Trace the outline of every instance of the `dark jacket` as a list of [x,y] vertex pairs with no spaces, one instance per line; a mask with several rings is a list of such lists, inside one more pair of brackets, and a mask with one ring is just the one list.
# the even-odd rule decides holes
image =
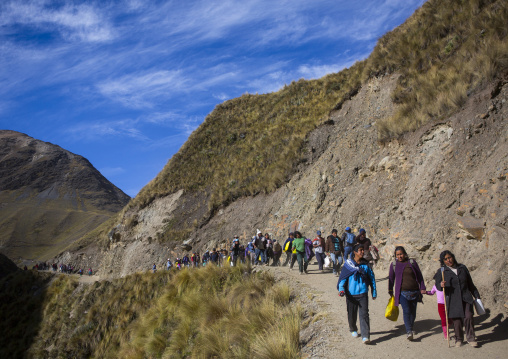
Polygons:
[[284,243],[282,247],[283,247],[284,252],[285,251],[286,245],[289,241],[290,243],[288,247],[288,250],[285,252],[291,253],[292,251],[292,243],[294,238],[288,237]]
[[[389,268],[389,277],[388,288],[389,292],[392,292],[395,286],[395,291],[394,295],[395,305],[398,306],[402,283],[402,278],[404,270],[408,264],[413,271],[420,290],[426,290],[426,288],[422,273],[417,263],[414,259],[406,260],[408,261],[402,262],[396,261],[395,269],[393,263],[390,264]],[[419,299],[421,303],[422,299],[420,294]]]
[[[472,304],[474,303],[474,298],[480,298],[479,292],[473,282],[470,274],[466,266],[462,264],[458,264],[457,269],[457,276],[452,270],[446,266],[444,268],[445,291],[444,291],[448,312],[448,318],[463,318],[464,316],[463,301]],[[436,273],[434,278],[437,290],[442,291],[443,289],[441,286],[442,277],[441,268]]]
[[[344,251],[343,244],[343,242],[340,238],[336,237],[335,236],[333,240],[328,238],[327,238],[325,246],[325,252],[334,253],[337,255],[342,255],[342,254]],[[339,247],[339,251],[336,251],[334,241],[338,241]]]

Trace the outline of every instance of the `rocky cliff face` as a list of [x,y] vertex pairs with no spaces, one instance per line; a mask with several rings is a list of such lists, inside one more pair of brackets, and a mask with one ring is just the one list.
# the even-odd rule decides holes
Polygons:
[[[493,83],[480,92],[470,95],[464,107],[452,117],[434,121],[395,141],[382,145],[377,142],[375,121],[391,115],[395,109],[390,95],[395,86],[397,74],[372,80],[338,110],[330,114],[330,119],[308,137],[306,159],[288,183],[271,194],[242,198],[221,209],[202,227],[195,230],[185,243],[196,251],[225,246],[236,233],[246,242],[258,228],[283,241],[289,231],[298,229],[308,237],[313,237],[318,229],[329,235],[332,228],[365,228],[369,237],[380,250],[383,258],[377,270],[384,272],[396,245],[404,245],[411,256],[418,259],[429,283],[439,266],[438,257],[442,250],[449,249],[469,268],[488,305],[499,310],[508,305],[507,248],[508,234],[507,177],[508,171],[508,143],[507,110],[508,88],[504,80]],[[183,253],[182,247],[175,243],[158,244],[155,239],[167,224],[164,220],[184,205],[189,196],[178,192],[169,196],[157,199],[137,214],[137,224],[129,229],[119,224],[108,250],[87,249],[88,257],[103,275],[120,275],[149,268],[153,262],[162,264],[166,257]],[[78,260],[77,254],[65,253],[65,260]]]
[[66,246],[116,213],[128,202],[129,197],[105,178],[84,158],[50,143],[39,141],[17,131],[0,131],[0,225],[2,229],[0,236],[0,250],[14,259],[31,258],[46,259],[56,254]]

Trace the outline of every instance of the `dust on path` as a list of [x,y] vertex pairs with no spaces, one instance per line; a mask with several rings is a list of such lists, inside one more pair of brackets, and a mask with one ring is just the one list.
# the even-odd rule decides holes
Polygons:
[[[337,278],[330,272],[320,273],[316,264],[309,265],[309,275],[299,275],[297,266],[290,272],[287,267],[266,267],[278,277],[283,277],[295,284],[300,283],[299,288],[328,314],[323,319],[328,322],[321,326],[326,333],[315,333],[314,340],[309,341],[304,349],[304,358],[334,358],[341,357],[370,358],[441,358],[445,356],[453,358],[469,358],[478,357],[491,359],[508,357],[508,321],[503,313],[491,313],[479,317],[475,315],[475,330],[479,347],[473,348],[468,343],[459,348],[449,347],[443,335],[435,296],[424,296],[424,304],[418,303],[417,316],[414,329],[417,334],[412,343],[406,339],[401,307],[398,322],[392,322],[383,317],[389,297],[388,292],[388,270],[375,269],[378,298],[373,300],[369,293],[369,305],[371,336],[371,345],[365,345],[360,338],[351,337],[347,320],[346,299],[338,297]],[[431,288],[434,283],[426,283],[427,287]],[[313,351],[313,344],[318,347]]]

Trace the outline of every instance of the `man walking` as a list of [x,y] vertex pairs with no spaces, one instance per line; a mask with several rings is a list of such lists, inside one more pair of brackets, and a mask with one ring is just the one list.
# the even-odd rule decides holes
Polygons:
[[371,286],[373,301],[377,296],[376,285],[374,273],[363,258],[364,252],[363,246],[357,244],[353,249],[352,259],[347,259],[340,275],[337,287],[340,297],[346,296],[348,320],[350,331],[353,337],[358,337],[357,318],[359,312],[360,327],[363,343],[370,344],[370,327],[368,305],[368,287]]
[[[254,264],[258,264],[260,261],[262,264],[266,263],[266,243],[261,231],[258,228],[257,233],[254,237],[252,242],[255,250],[255,260]],[[260,260],[261,257],[261,262]]]
[[350,258],[350,256],[353,250],[353,248],[356,244],[356,239],[353,233],[351,233],[351,229],[350,227],[346,227],[344,232],[342,236],[342,241],[345,245],[344,250],[344,261],[345,261]]
[[327,237],[325,248],[327,255],[329,255],[333,265],[333,274],[338,277],[339,275],[340,268],[343,262],[343,258],[344,250],[343,243],[339,237],[338,238],[338,233],[336,229],[333,229],[331,235]]

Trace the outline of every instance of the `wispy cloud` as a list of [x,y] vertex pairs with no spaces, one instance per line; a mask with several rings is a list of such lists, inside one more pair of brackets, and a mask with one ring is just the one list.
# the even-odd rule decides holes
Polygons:
[[181,71],[167,71],[166,70],[139,74],[126,75],[116,79],[108,80],[102,82],[97,85],[99,92],[104,95],[129,107],[135,108],[152,107],[156,99],[171,97],[176,92],[183,89],[187,81],[182,75]]
[[100,42],[112,40],[116,35],[109,22],[98,9],[86,4],[81,4],[77,5],[71,4],[58,5],[53,2],[40,0],[33,1],[12,1],[4,3],[1,7],[0,16],[0,24],[4,27],[17,25],[33,27],[43,31],[54,31],[60,34],[64,38],[68,40],[79,40],[89,42]]
[[100,173],[107,177],[114,177],[125,173],[127,171],[123,168],[121,167],[104,167],[99,169]]
[[112,138],[116,137],[136,139],[142,141],[147,141],[150,139],[145,135],[136,127],[137,121],[127,120],[120,120],[122,121],[98,122],[86,122],[73,125],[64,130],[67,135],[71,136],[75,139],[81,141],[94,141],[99,138],[107,137]]

